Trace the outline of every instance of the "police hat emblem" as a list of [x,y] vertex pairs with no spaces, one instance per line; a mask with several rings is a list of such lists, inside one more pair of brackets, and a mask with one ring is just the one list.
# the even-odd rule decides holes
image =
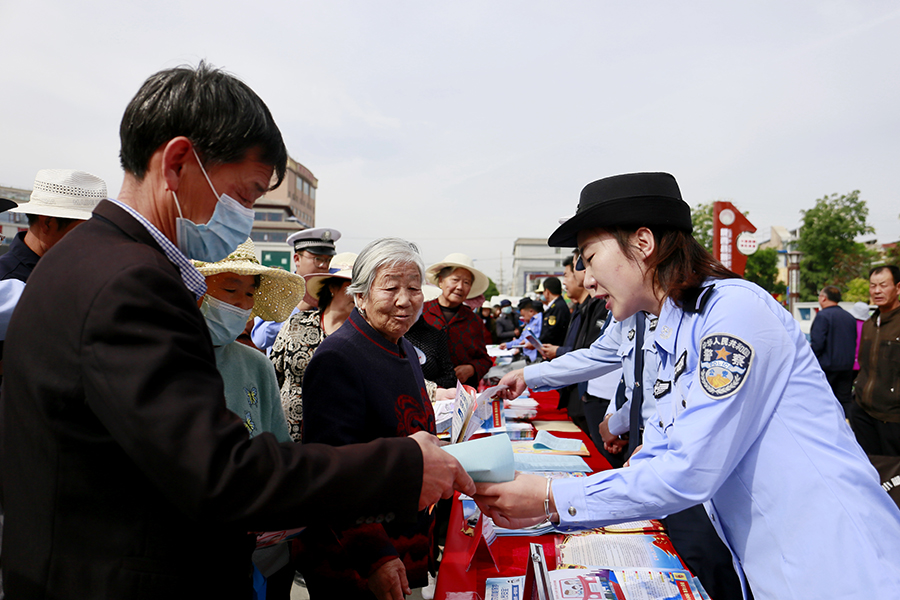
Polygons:
[[754,354],[754,350],[750,344],[736,337],[726,334],[712,334],[703,338],[700,345],[700,383],[707,395],[715,399],[720,399],[728,397],[736,393],[742,386],[751,367]]

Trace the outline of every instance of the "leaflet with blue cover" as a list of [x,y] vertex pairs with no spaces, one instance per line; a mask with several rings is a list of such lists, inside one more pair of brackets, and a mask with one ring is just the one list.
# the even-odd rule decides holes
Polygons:
[[446,446],[442,449],[455,457],[475,482],[504,482],[514,480],[515,472],[515,461],[510,438],[505,434],[500,434]]

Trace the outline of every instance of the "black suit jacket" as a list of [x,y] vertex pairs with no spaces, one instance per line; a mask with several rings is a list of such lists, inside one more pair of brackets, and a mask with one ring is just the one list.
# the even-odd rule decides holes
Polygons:
[[340,448],[279,442],[267,432],[250,439],[240,420],[226,408],[209,334],[192,293],[185,288],[179,273],[145,229],[121,207],[103,201],[88,222],[75,229],[43,257],[31,277],[8,330],[0,423],[0,474],[6,519],[3,543],[4,584],[9,598],[155,598],[250,597],[248,532],[296,527],[312,522],[348,523],[393,512],[398,519],[415,519],[422,480],[422,458],[416,442],[405,437]]
[[543,343],[555,345],[559,346],[564,344],[570,320],[570,312],[568,306],[561,296],[556,298],[544,312],[540,340]]

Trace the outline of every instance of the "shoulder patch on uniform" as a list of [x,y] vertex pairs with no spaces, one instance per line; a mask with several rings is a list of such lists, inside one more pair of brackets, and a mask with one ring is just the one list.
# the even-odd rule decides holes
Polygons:
[[715,287],[715,283],[710,285],[698,288],[693,288],[685,291],[682,300],[682,308],[685,313],[702,313],[706,305],[711,297]]
[[556,316],[554,315],[550,315],[547,321],[550,326],[555,326],[557,322]]
[[741,388],[752,365],[754,353],[753,347],[748,343],[734,336],[720,333],[706,336],[700,341],[700,355],[699,374],[700,382],[707,395],[715,399],[722,399],[733,395]]
[[635,329],[632,329],[628,332],[627,337],[629,341],[633,341],[635,336]]
[[674,368],[673,380],[677,382],[677,381],[680,376],[684,371],[686,367],[687,351],[685,350],[676,362]]
[[663,381],[658,379],[655,383],[653,390],[654,398],[658,399],[670,391],[671,387],[671,381]]

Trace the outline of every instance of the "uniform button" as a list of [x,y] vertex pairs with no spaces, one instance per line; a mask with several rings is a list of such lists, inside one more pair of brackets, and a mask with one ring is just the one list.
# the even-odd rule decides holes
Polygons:
[[577,511],[575,507],[574,506],[570,506],[568,509],[568,513],[572,516],[574,517],[577,513]]
[[664,428],[664,425],[662,421],[660,421],[659,424],[659,426],[661,429]]
[[686,400],[683,399],[682,402],[682,406],[686,408]]
[[715,514],[711,513],[710,516],[711,521],[714,522],[716,521]]

